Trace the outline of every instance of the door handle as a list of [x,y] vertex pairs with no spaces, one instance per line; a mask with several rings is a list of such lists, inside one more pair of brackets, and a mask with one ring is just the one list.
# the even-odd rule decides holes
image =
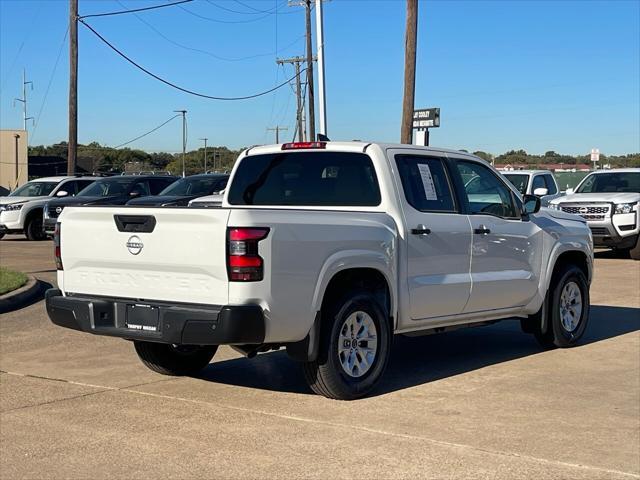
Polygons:
[[415,235],[427,235],[431,233],[431,230],[423,225],[419,225],[415,228],[411,229],[411,233]]
[[490,234],[491,232],[491,230],[487,228],[483,225],[478,226],[480,227],[474,229],[474,234]]

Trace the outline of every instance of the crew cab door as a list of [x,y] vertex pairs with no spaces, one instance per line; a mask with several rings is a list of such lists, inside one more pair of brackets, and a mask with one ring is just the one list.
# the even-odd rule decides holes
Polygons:
[[471,254],[471,275],[472,287],[469,301],[464,309],[465,313],[515,308],[526,305],[533,298],[537,291],[541,261],[543,233],[539,227],[521,216],[521,208],[513,192],[500,177],[497,173],[481,162],[468,159],[452,158],[457,171],[459,188],[472,229],[473,243]]
[[462,312],[469,298],[471,282],[469,270],[471,242],[471,230],[467,217],[460,213],[459,203],[455,198],[452,179],[445,158],[425,155],[408,150],[404,154],[401,150],[393,156],[400,180],[397,185],[406,225],[407,263],[410,315],[413,321],[458,314]]

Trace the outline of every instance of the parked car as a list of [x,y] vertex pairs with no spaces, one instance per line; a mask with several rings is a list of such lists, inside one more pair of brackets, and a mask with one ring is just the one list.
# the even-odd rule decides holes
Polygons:
[[43,240],[45,237],[43,233],[43,207],[50,198],[71,197],[95,181],[96,177],[80,176],[58,176],[56,177],[47,177],[29,181],[5,197],[0,197],[0,238],[9,233],[24,233],[29,240]]
[[212,208],[218,208],[222,206],[222,203],[224,191],[223,191],[216,194],[214,194],[196,198],[190,201],[188,205],[189,207]]
[[156,195],[179,178],[174,176],[142,175],[122,175],[119,176],[100,178],[72,198],[64,198],[51,200],[47,202],[44,208],[44,233],[49,236],[53,235],[58,217],[65,207],[73,205],[123,205],[133,198]]
[[547,206],[550,201],[560,196],[561,194],[554,176],[552,172],[548,170],[520,170],[516,171],[501,172],[516,188],[522,195],[531,194],[540,198],[543,206]]
[[[389,359],[393,334],[421,335],[517,317],[525,331],[533,334],[546,348],[575,346],[587,327],[593,258],[590,231],[581,217],[540,207],[540,199],[521,194],[484,160],[462,152],[424,147],[355,142],[305,142],[249,148],[238,157],[220,208],[66,208],[58,220],[55,247],[59,289],[48,290],[45,303],[52,323],[68,328],[131,340],[140,359],[154,371],[171,375],[194,374],[209,364],[219,345],[231,345],[248,356],[284,346],[291,357],[301,362],[306,380],[316,393],[337,399],[354,399],[367,394],[379,382]],[[485,186],[481,194],[467,192],[464,180],[479,177]]]
[[629,252],[633,259],[640,260],[640,168],[602,170],[593,172],[586,176],[576,188],[567,190],[567,195],[551,202],[550,208],[582,216],[587,222],[592,232],[595,246],[606,247],[621,251]]
[[183,178],[171,184],[156,196],[152,196],[137,198],[130,200],[126,205],[149,206],[187,206],[191,200],[195,198],[216,193],[224,189],[229,178],[228,174],[199,174]]

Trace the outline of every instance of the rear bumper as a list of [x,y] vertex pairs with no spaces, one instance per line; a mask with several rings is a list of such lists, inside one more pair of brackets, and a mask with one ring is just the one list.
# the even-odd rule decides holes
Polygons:
[[[263,310],[257,305],[225,306],[175,305],[156,302],[137,302],[132,299],[88,298],[77,296],[63,296],[59,289],[49,289],[45,295],[47,313],[53,323],[60,326],[93,334],[137,340],[172,344],[205,345],[262,344],[265,336],[265,324]],[[141,304],[159,309],[158,331],[136,330],[126,327],[127,306]]]

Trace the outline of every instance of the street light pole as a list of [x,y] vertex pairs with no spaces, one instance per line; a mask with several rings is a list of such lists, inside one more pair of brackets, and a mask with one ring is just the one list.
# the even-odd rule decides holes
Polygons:
[[182,114],[182,123],[183,127],[182,129],[183,133],[182,152],[182,177],[184,178],[186,175],[185,167],[186,147],[186,116],[187,110],[174,110],[174,112]]
[[[207,142],[208,138],[205,138],[207,137],[199,139],[204,141],[204,173],[207,173]],[[214,167],[215,165],[215,154],[214,156]]]
[[317,34],[316,39],[318,72],[319,126],[319,133],[327,136],[327,130],[326,102],[325,79],[324,48],[323,18],[322,7],[323,0],[315,0],[316,16],[316,30]]

